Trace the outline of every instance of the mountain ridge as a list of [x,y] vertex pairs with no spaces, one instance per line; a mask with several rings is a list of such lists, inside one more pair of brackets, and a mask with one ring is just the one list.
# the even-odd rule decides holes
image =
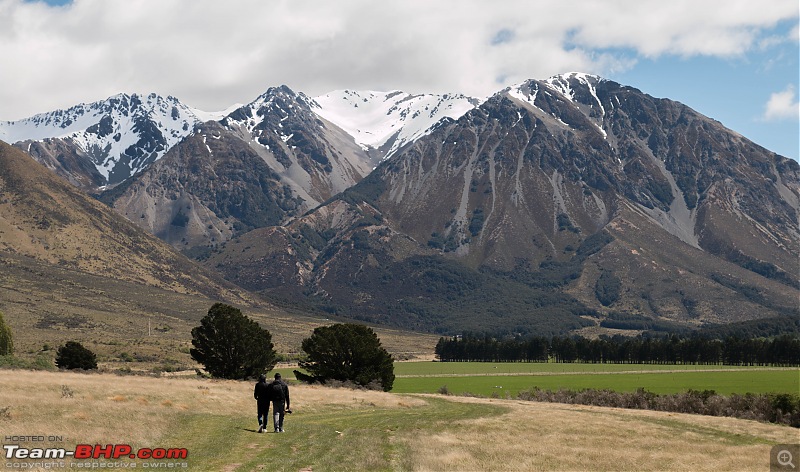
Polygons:
[[[797,316],[798,280],[792,262],[797,260],[800,237],[792,222],[797,220],[800,185],[800,166],[749,141],[679,102],[653,98],[634,88],[582,74],[568,74],[549,81],[530,81],[498,93],[456,120],[442,122],[428,135],[403,148],[352,188],[288,225],[246,234],[213,251],[207,262],[237,281],[250,278],[250,289],[273,294],[290,291],[306,294],[295,298],[351,316],[451,332],[457,305],[464,311],[467,294],[454,279],[487,276],[516,281],[543,291],[537,295],[541,300],[568,295],[578,302],[562,300],[570,312],[559,316],[561,329],[621,312],[688,327],[768,316]],[[410,284],[407,296],[395,291],[389,298],[381,294],[381,278],[389,284]],[[464,329],[486,329],[504,318],[499,314],[484,320],[475,317]],[[502,329],[519,332],[519,305],[508,313]],[[415,279],[440,288],[439,294],[420,292]],[[528,319],[529,324],[543,326],[542,315]],[[586,253],[598,237],[605,242]],[[453,261],[475,272],[450,267]],[[276,267],[275,274],[265,273],[261,267]]]
[[[264,104],[263,99],[276,91],[293,91],[284,85],[270,88],[248,104],[233,105],[221,112],[206,112],[186,105],[174,97],[155,94],[117,94],[106,99],[39,114],[15,121],[0,121],[0,139],[15,145],[74,184],[96,194],[108,185],[115,185],[139,173],[149,165],[159,160],[173,147],[190,134],[197,125],[208,121],[233,122],[249,108],[252,117]],[[365,151],[373,155],[376,162],[422,135],[441,118],[458,116],[478,101],[461,95],[412,95],[401,92],[377,93],[385,99],[379,100],[386,109],[386,116],[370,124],[372,128],[391,129],[392,135],[382,137],[372,145],[357,138],[359,134],[350,124],[364,120],[343,108],[329,109],[319,103],[332,103],[332,93],[313,98],[299,92],[298,99],[311,107],[318,117],[344,130]],[[376,92],[344,92],[368,96],[376,99]],[[368,136],[373,130],[364,130]]]

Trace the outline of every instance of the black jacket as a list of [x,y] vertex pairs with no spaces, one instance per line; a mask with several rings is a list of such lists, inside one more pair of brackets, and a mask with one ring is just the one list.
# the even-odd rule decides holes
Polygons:
[[259,405],[269,405],[270,398],[269,391],[269,387],[266,381],[260,381],[256,383],[254,390],[254,397],[257,401]]
[[274,402],[284,402],[287,409],[288,409],[290,404],[289,389],[287,384],[282,380],[277,379],[267,385],[267,389],[269,393],[270,399]]

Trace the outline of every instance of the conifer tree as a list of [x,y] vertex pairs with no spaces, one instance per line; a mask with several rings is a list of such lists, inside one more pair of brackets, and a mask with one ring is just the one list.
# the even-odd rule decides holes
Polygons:
[[372,329],[362,325],[346,323],[316,328],[310,338],[306,338],[302,343],[302,349],[307,355],[307,360],[299,363],[300,367],[306,370],[309,374],[294,371],[299,381],[315,381],[324,383],[330,380],[349,381],[361,386],[367,386],[378,383],[384,392],[391,390],[395,378],[392,357],[381,345],[380,341]]
[[201,325],[192,329],[192,343],[194,347],[190,351],[192,358],[204,365],[206,370],[214,377],[233,379],[254,378],[273,369],[277,361],[277,354],[274,349],[270,332],[264,329],[257,323],[241,313],[240,309],[221,303],[216,303],[209,309],[208,313],[201,321]]

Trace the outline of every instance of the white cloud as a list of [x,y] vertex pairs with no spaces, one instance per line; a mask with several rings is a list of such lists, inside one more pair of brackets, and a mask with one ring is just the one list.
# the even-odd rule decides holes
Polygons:
[[[511,83],[576,70],[602,74],[628,69],[641,57],[708,55],[730,57],[758,47],[761,32],[798,15],[795,2],[783,0],[741,0],[646,2],[638,0],[551,2],[508,0],[501,3],[472,0],[414,0],[377,2],[366,0],[227,0],[76,0],[67,7],[53,8],[20,0],[0,0],[0,56],[5,59],[0,71],[0,119],[14,119],[82,101],[98,100],[119,92],[154,92],[174,95],[194,106],[210,110],[225,108],[232,103],[248,101],[272,86],[283,84],[313,95],[341,88],[443,92],[461,92],[478,96],[489,94]],[[614,53],[615,48],[626,48],[626,54]]]
[[766,105],[763,118],[768,121],[787,119],[800,119],[800,104],[797,99],[796,92],[794,87],[791,83],[783,91],[772,93]]

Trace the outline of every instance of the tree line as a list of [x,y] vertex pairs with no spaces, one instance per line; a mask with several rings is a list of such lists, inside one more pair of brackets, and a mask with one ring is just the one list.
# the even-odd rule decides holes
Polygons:
[[721,339],[673,335],[659,338],[647,337],[602,336],[595,339],[579,337],[539,337],[504,339],[497,339],[488,335],[466,335],[439,339],[434,352],[441,362],[560,362],[655,364],[702,364],[800,366],[800,337],[792,335],[783,335],[770,338],[750,338],[728,337]]

